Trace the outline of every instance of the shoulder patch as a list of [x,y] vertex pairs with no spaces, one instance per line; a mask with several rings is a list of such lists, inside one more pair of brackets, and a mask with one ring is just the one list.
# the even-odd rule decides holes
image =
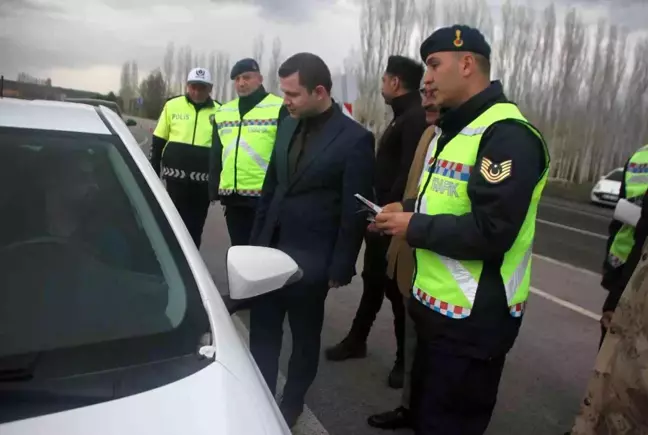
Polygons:
[[488,182],[492,184],[497,184],[503,181],[511,176],[512,166],[512,160],[508,160],[500,163],[495,163],[483,156],[480,167],[480,173],[484,178]]

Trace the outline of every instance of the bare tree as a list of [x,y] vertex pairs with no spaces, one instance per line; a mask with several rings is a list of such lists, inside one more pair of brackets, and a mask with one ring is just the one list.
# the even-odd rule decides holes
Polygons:
[[192,50],[190,46],[185,46],[185,53],[184,68],[183,81],[187,79],[186,78],[191,70],[195,67],[194,60],[192,56]]
[[147,78],[143,80],[139,87],[139,91],[143,99],[143,115],[149,119],[158,119],[164,105],[166,98],[166,84],[163,76],[159,69],[151,72]]
[[423,42],[433,31],[436,26],[438,16],[437,7],[437,0],[420,0],[416,5],[415,19],[416,25],[416,30],[413,34],[417,36],[413,39],[414,43],[412,45],[411,55],[416,59],[419,55],[419,44]]
[[216,58],[216,67],[214,77],[216,92],[216,98],[223,103],[230,100],[230,96],[228,92],[230,85],[230,80],[229,76],[230,72],[230,64],[229,57],[226,53],[218,52]]
[[278,70],[282,61],[281,45],[281,41],[278,37],[274,37],[270,61],[265,80],[267,90],[272,93],[277,94],[279,93],[279,87]]
[[133,98],[135,89],[138,83],[133,83],[132,78],[133,78],[132,74],[131,61],[126,61],[122,66],[121,74],[120,79],[120,85],[119,96],[122,102],[122,109],[126,112],[130,112],[131,108],[131,99]]
[[253,56],[254,60],[256,60],[259,65],[262,65],[263,61],[264,49],[264,35],[260,34],[255,38],[253,46]]
[[138,65],[136,61],[132,60],[131,62],[130,69],[130,73],[131,77],[129,82],[133,84],[133,97],[135,97],[139,92],[139,70]]
[[[634,151],[648,140],[648,37],[630,38],[624,30],[602,19],[597,26],[588,25],[578,9],[571,9],[559,20],[554,4],[550,4],[540,11],[508,1],[499,10],[499,16],[493,16],[485,0],[417,0],[414,6],[407,0],[396,4],[395,0],[362,0],[359,53],[348,60],[348,70],[354,69],[359,95],[354,108],[354,115],[363,124],[379,134],[384,123],[384,106],[379,93],[379,82],[387,55],[397,53],[410,40],[409,53],[418,57],[418,44],[438,26],[454,23],[468,24],[479,28],[491,43],[493,78],[502,80],[507,96],[518,104],[527,117],[542,131],[547,141],[552,159],[550,177],[577,183],[596,180],[613,168],[622,165]],[[496,30],[492,23],[496,21],[500,24]],[[410,10],[416,11],[413,18]]]
[[212,90],[211,96],[212,98],[216,98],[218,82],[216,81],[220,78],[215,75],[216,71],[216,54],[213,50],[209,54],[208,69],[209,71],[212,75],[212,79],[214,83]]
[[360,97],[356,103],[356,119],[379,136],[386,125],[386,108],[380,96],[380,78],[386,66],[388,56],[394,54],[408,55],[411,47],[410,43],[414,29],[410,23],[414,21],[416,10],[414,0],[362,0],[362,10],[360,21],[361,42],[360,47],[360,63],[357,69],[358,74],[357,79]]
[[175,47],[173,42],[169,42],[167,46],[163,62],[162,71],[166,86],[165,94],[167,97],[171,94],[174,81],[174,55]]
[[178,94],[182,94],[184,89],[184,85],[186,78],[186,74],[185,61],[186,57],[185,55],[186,47],[182,46],[179,50],[177,54],[176,61],[176,69],[174,89],[173,93]]

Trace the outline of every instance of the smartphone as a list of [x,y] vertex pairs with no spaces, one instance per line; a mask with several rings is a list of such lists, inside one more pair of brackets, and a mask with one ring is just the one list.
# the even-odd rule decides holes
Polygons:
[[382,208],[378,206],[372,202],[368,200],[359,194],[354,194],[355,197],[362,207],[363,210],[367,211],[370,215],[367,219],[373,222],[375,221],[374,217],[378,214],[382,212]]

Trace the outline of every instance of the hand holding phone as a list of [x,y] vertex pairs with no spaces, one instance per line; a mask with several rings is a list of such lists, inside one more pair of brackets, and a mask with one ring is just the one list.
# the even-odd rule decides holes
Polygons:
[[359,194],[354,194],[356,199],[360,204],[362,209],[370,214],[367,219],[371,222],[375,222],[375,216],[382,212],[382,208],[378,206],[374,203],[365,198]]

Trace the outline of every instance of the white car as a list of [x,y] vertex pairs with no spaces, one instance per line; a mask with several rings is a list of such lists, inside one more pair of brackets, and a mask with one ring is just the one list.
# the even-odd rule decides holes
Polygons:
[[[0,207],[2,215],[0,230],[0,435],[142,435],[278,435],[291,434],[252,357],[236,331],[229,312],[187,230],[166,191],[122,119],[108,108],[73,103],[0,99]],[[301,275],[296,263],[282,252],[268,248],[241,246],[228,250],[228,277],[232,298],[240,300],[274,290]]]
[[612,170],[604,176],[600,178],[591,191],[590,196],[591,202],[603,205],[614,206],[618,202],[623,178],[623,167]]

